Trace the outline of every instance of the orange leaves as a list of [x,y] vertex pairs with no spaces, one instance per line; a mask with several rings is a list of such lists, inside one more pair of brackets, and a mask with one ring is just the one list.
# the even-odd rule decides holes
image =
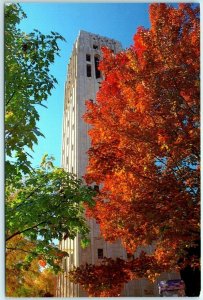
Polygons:
[[144,87],[142,83],[138,83],[136,87],[136,93],[137,91],[139,95],[142,95],[146,92],[145,91]]
[[168,138],[166,135],[164,135],[158,134],[158,142],[159,144],[163,144],[166,143],[166,142]]
[[144,68],[146,64],[145,57],[144,59],[144,54],[147,49],[147,43],[145,41],[145,37],[147,33],[147,30],[143,29],[145,28],[140,27],[137,32],[134,36],[134,48],[138,58],[138,63],[139,61],[140,66]]
[[138,102],[137,100],[136,108],[138,112],[143,113],[144,113],[147,106],[146,92],[144,87],[143,84],[144,83],[138,83],[136,86],[135,91],[136,89],[137,94]]
[[136,106],[137,111],[140,111],[138,112],[143,113],[145,110],[145,105],[143,101],[141,99],[138,104]]
[[38,261],[39,265],[44,268],[45,268],[46,264],[47,264],[46,261],[41,259],[41,260]]
[[[91,139],[91,147],[89,151],[89,163],[85,177],[88,183],[94,183],[101,184],[102,188],[96,198],[96,205],[88,209],[89,214],[99,222],[103,236],[108,240],[112,241],[119,238],[128,252],[133,252],[139,247],[154,242],[156,246],[155,258],[167,268],[174,268],[186,244],[193,239],[197,239],[199,232],[199,172],[195,169],[199,162],[199,106],[200,102],[199,77],[199,56],[197,48],[199,43],[199,26],[198,13],[189,5],[184,5],[177,8],[163,4],[151,4],[150,9],[151,27],[148,31],[140,28],[134,37],[135,45],[118,55],[113,54],[108,50],[104,50],[104,59],[101,65],[105,78],[97,95],[96,104],[88,104],[88,109],[85,118],[92,127],[89,134]],[[155,265],[152,263],[148,273],[152,275]]]
[[141,56],[144,50],[146,50],[146,46],[142,38],[142,35],[145,30],[143,29],[145,28],[140,27],[137,32],[134,36],[134,40],[135,44],[134,44],[136,51],[138,54],[138,56]]
[[[166,16],[166,11],[167,13],[168,8],[167,4],[163,3],[159,3],[161,4],[151,4],[149,10],[149,14],[150,20],[152,27],[157,23],[154,22],[157,22],[160,18],[162,13],[163,14]],[[164,20],[164,18],[162,15],[162,20]]]

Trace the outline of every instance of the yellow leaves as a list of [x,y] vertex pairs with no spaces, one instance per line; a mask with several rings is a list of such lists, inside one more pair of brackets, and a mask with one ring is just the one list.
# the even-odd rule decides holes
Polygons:
[[183,141],[183,137],[182,136],[178,136],[178,137],[174,143],[175,144],[179,144]]
[[168,137],[167,135],[162,134],[158,134],[157,140],[158,138],[158,144],[160,145],[160,149],[163,150],[169,150],[169,147],[167,143]]
[[13,112],[9,111],[5,113],[5,121],[8,122],[9,122],[10,119],[14,116]]
[[41,290],[45,292],[48,292],[53,295],[55,294],[56,284],[56,276],[53,272],[52,270],[48,269],[44,269],[36,279],[35,278],[34,284],[37,289],[38,290],[40,291]]
[[[51,270],[46,268],[42,272],[39,268],[39,264],[40,260],[34,259],[29,266],[30,267],[25,269],[18,267],[21,263],[25,261],[26,254],[32,250],[32,244],[26,240],[18,236],[16,236],[13,240],[9,241],[8,250],[7,248],[6,257],[6,295],[9,297],[39,297],[48,291],[54,295],[56,286],[56,277]],[[22,251],[13,249],[19,249],[23,249]],[[40,261],[44,264],[43,260]]]
[[139,68],[137,62],[135,60],[131,60],[128,64],[130,68],[136,72],[140,71],[139,70]]
[[146,273],[147,277],[150,281],[154,283],[159,275],[160,275],[160,273],[156,273],[155,271],[155,273],[150,271],[151,270],[147,270]]
[[166,150],[164,149],[169,150],[169,148],[167,144],[163,144],[161,147],[161,150]]

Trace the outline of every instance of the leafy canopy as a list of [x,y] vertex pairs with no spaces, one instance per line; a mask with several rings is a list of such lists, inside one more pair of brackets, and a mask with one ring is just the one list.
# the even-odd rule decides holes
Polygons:
[[[81,234],[83,245],[87,243],[89,230],[85,220],[83,202],[90,204],[94,193],[72,174],[66,172],[62,168],[58,168],[53,165],[53,159],[45,155],[39,168],[33,169],[29,160],[30,150],[33,150],[33,145],[37,143],[38,137],[42,135],[37,126],[39,115],[37,111],[37,105],[44,105],[57,81],[50,73],[50,66],[55,60],[55,56],[61,53],[57,43],[65,39],[56,32],[46,35],[37,30],[30,33],[24,33],[17,27],[21,20],[26,17],[20,5],[12,3],[5,6],[5,131],[6,157],[6,201],[5,205],[6,219],[6,249],[7,255],[6,266],[8,270],[8,285],[9,295],[25,296],[27,292],[21,289],[19,280],[15,283],[19,286],[12,285],[15,279],[11,274],[22,274],[29,277],[29,271],[32,267],[37,268],[35,262],[38,261],[42,266],[49,265],[55,271],[59,271],[61,259],[69,254],[60,250],[54,243],[56,239],[60,241],[65,237],[72,239]],[[20,257],[10,265],[10,257]]]
[[27,263],[31,262],[33,258],[39,255],[43,255],[48,264],[53,266],[54,270],[59,270],[58,262],[55,262],[58,254],[67,255],[69,253],[62,252],[53,245],[54,239],[62,240],[64,236],[74,239],[80,232],[83,242],[87,240],[89,231],[84,215],[83,202],[91,205],[94,192],[86,186],[72,174],[68,173],[61,168],[54,167],[51,161],[45,156],[42,166],[33,172],[6,187],[6,240],[7,242],[19,235],[24,237],[26,240],[34,243],[34,250],[30,252],[26,259]]
[[88,215],[95,218],[100,225],[102,235],[108,241],[114,241],[120,238],[128,253],[134,253],[137,249],[153,245],[155,251],[149,256],[154,257],[156,264],[148,264],[148,269],[151,274],[159,273],[160,265],[166,271],[181,269],[178,260],[193,267],[199,267],[199,261],[198,256],[187,257],[187,249],[196,246],[200,236],[200,191],[199,187],[200,163],[200,113],[200,26],[199,6],[181,3],[178,8],[163,4],[151,4],[149,11],[151,25],[149,29],[139,28],[134,37],[134,44],[128,49],[117,54],[112,53],[109,49],[103,48],[103,59],[99,66],[105,78],[97,94],[97,99],[96,103],[87,102],[87,111],[84,117],[85,121],[91,125],[89,132],[91,140],[91,146],[89,150],[89,163],[85,177],[88,184],[95,182],[102,187],[95,199],[97,205],[88,209]]
[[21,265],[22,261],[26,260],[27,253],[33,250],[34,242],[29,242],[21,236],[17,236],[8,242],[10,243],[7,248],[6,257],[7,261],[6,268],[6,297],[37,297],[44,296],[48,292],[53,295],[55,294],[56,280],[56,276],[51,268],[41,268],[39,262],[39,258],[36,258],[30,263],[29,268],[22,268]]
[[37,111],[37,105],[45,106],[44,103],[48,98],[57,81],[55,77],[50,74],[50,66],[54,63],[55,57],[60,51],[58,44],[59,41],[64,41],[64,39],[60,34],[53,32],[49,35],[43,35],[40,31],[36,30],[30,33],[24,33],[17,27],[21,20],[26,17],[19,4],[5,4],[5,135],[6,157],[6,177],[12,179],[16,174],[20,175],[23,172],[28,172],[31,168],[31,164],[29,160],[30,150],[33,150],[33,145],[37,143],[38,137],[43,135],[37,126],[39,119],[39,115]]
[[153,281],[157,275],[150,272],[148,268],[149,265],[154,266],[161,273],[165,268],[158,266],[154,258],[146,255],[147,253],[141,252],[140,256],[134,260],[126,261],[122,259],[118,258],[114,259],[110,258],[104,258],[100,264],[96,265],[88,264],[82,265],[76,268],[69,272],[69,277],[70,281],[76,284],[78,283],[87,291],[89,296],[94,297],[115,297],[120,296],[122,291],[124,287],[124,283],[126,283],[132,279],[147,278]]

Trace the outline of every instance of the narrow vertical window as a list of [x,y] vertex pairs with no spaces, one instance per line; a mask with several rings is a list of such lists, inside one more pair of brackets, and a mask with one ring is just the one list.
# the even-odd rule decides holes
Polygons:
[[97,253],[98,251],[98,259],[103,259],[104,258],[103,253],[103,249],[98,249]]
[[69,261],[72,266],[74,263],[74,257],[73,253],[70,253],[69,256]]
[[92,65],[88,64],[87,63],[86,68],[87,77],[91,77],[91,66]]
[[91,57],[90,54],[86,54],[86,61],[90,62],[91,61]]
[[95,67],[95,75],[96,79],[101,77],[101,74],[99,68],[98,70],[99,64],[99,57],[97,56],[94,57]]
[[65,257],[63,260],[63,269],[66,273],[67,269],[67,261]]

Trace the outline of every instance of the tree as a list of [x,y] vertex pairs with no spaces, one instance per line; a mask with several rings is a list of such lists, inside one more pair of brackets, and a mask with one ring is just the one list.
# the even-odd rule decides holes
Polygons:
[[125,283],[133,279],[137,279],[143,277],[147,278],[153,281],[158,274],[151,273],[148,267],[153,265],[157,271],[159,268],[159,273],[165,269],[158,266],[154,258],[146,255],[147,254],[141,251],[140,257],[130,261],[126,261],[122,259],[118,258],[114,260],[111,258],[104,258],[102,262],[98,265],[86,264],[80,266],[69,272],[69,279],[74,283],[78,283],[87,291],[89,296],[96,297],[111,297],[120,296]]
[[[128,253],[134,253],[138,247],[145,247],[150,244],[154,245],[153,256],[159,266],[163,266],[166,271],[181,268],[186,265],[199,268],[199,255],[188,255],[188,250],[196,247],[200,237],[200,192],[199,187],[200,161],[199,135],[200,128],[199,113],[200,99],[199,66],[200,50],[199,7],[188,4],[179,4],[178,8],[163,4],[150,4],[149,12],[151,23],[150,29],[139,28],[134,37],[134,45],[128,49],[117,54],[112,53],[109,49],[103,49],[103,61],[99,64],[105,78],[97,95],[97,100],[95,104],[87,100],[87,111],[84,117],[85,121],[91,125],[89,133],[91,140],[91,147],[89,151],[89,163],[85,177],[88,184],[95,182],[102,187],[95,199],[96,206],[88,208],[88,215],[95,218],[100,225],[101,231],[104,238],[109,241],[121,240]],[[152,264],[150,272],[157,273]]]
[[121,259],[114,260],[110,258],[106,259],[99,265],[94,265],[90,264],[82,265],[69,272],[69,279],[74,283],[78,283],[87,291],[89,296],[94,297],[108,297],[119,296],[124,285],[124,283],[130,281],[130,273],[127,269],[126,262]]
[[12,3],[5,6],[5,111],[5,135],[6,157],[6,177],[12,180],[15,175],[20,176],[22,172],[29,172],[31,169],[31,164],[29,160],[30,152],[29,150],[33,150],[33,145],[37,143],[38,137],[43,135],[37,126],[37,121],[39,121],[39,115],[37,111],[37,105],[45,106],[44,103],[48,98],[57,81],[55,77],[50,74],[50,66],[54,61],[56,55],[59,55],[60,50],[58,46],[58,41],[64,41],[64,39],[60,34],[53,32],[49,35],[43,35],[40,31],[36,30],[30,33],[24,33],[17,27],[21,20],[26,17],[20,5]]
[[[64,236],[74,239],[80,233],[83,240],[83,245],[87,241],[89,230],[84,215],[83,202],[90,203],[95,192],[91,190],[86,186],[72,174],[68,173],[61,168],[54,167],[47,157],[45,157],[42,166],[23,178],[15,181],[6,188],[6,205],[5,209],[6,213],[6,246],[7,250],[22,251],[27,253],[26,259],[22,262],[21,266],[27,268],[33,259],[37,257],[42,259],[52,266],[56,271],[60,269],[58,260],[59,256],[67,256],[68,254],[58,249],[53,243],[54,239],[63,240]],[[24,237],[24,244],[18,247],[10,247],[9,242],[17,236]],[[23,247],[27,247],[27,243],[33,245],[29,252]]]
[[35,280],[35,284],[38,289],[43,297],[54,297],[56,292],[57,281],[57,277],[50,268],[47,268],[42,271],[40,276]]
[[6,249],[7,257],[6,261],[7,275],[7,294],[11,296],[29,296],[40,292],[32,286],[34,280],[39,274],[39,265],[49,267],[56,272],[60,270],[60,263],[63,257],[69,253],[59,250],[54,243],[55,239],[61,240],[67,238],[74,239],[77,234],[81,234],[83,247],[88,241],[88,234],[89,230],[84,217],[83,201],[88,203],[92,201],[92,197],[95,193],[86,186],[72,174],[66,172],[61,168],[54,167],[52,158],[45,155],[39,168],[34,169],[29,161],[30,151],[37,142],[38,137],[42,135],[37,126],[39,115],[37,111],[37,105],[43,105],[58,81],[50,73],[50,66],[60,51],[57,42],[65,40],[60,34],[53,32],[49,35],[45,35],[36,30],[28,34],[21,31],[18,26],[21,20],[26,17],[20,5],[12,3],[5,6],[5,126],[6,162],[5,168],[6,174],[6,201],[5,205],[6,219]]
[[43,295],[48,292],[54,295],[54,290],[56,282],[56,276],[53,271],[49,268],[41,268],[39,258],[35,258],[31,263],[28,268],[22,268],[22,261],[26,260],[27,252],[34,250],[33,243],[25,239],[21,236],[17,236],[9,242],[9,246],[6,253],[7,262],[6,267],[6,296],[17,297],[27,296],[30,297],[39,297]]

